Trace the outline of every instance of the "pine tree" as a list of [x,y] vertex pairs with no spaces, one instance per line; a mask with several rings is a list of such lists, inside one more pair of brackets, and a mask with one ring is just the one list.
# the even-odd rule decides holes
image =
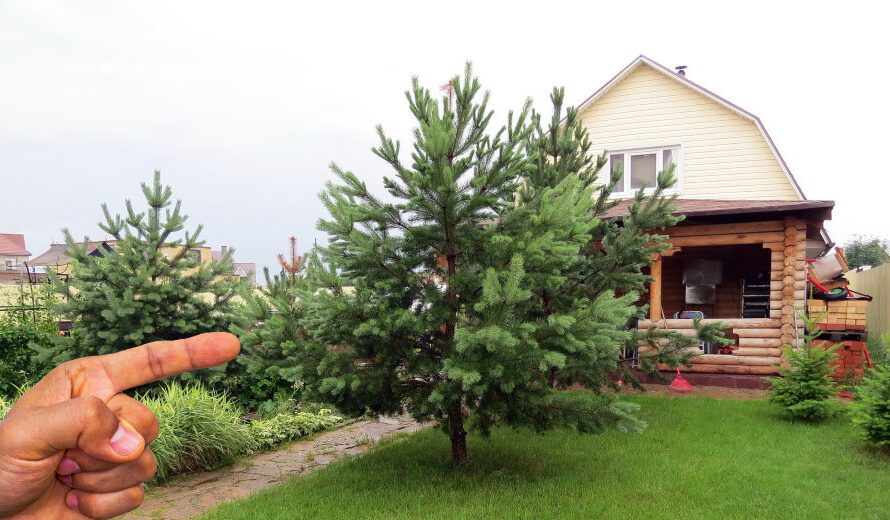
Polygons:
[[[527,102],[518,114],[509,113],[506,126],[492,131],[488,99],[468,66],[464,76],[451,79],[449,93],[438,101],[415,80],[406,96],[417,123],[410,165],[402,162],[399,145],[378,128],[381,144],[373,152],[393,168],[396,177],[383,179],[389,197],[379,199],[353,173],[332,166],[340,182],[329,185],[322,198],[331,216],[318,224],[331,238],[323,254],[329,265],[319,289],[306,299],[304,324],[312,338],[298,354],[301,377],[309,391],[349,412],[397,413],[406,407],[417,419],[436,419],[450,437],[454,462],[467,460],[465,421],[472,411],[475,426],[485,433],[496,423],[545,429],[565,425],[593,432],[612,426],[627,431],[639,430],[644,424],[632,414],[634,407],[605,393],[592,400],[580,400],[553,389],[553,374],[565,371],[597,391],[619,364],[622,346],[634,336],[625,325],[639,311],[633,306],[647,278],[641,272],[661,246],[650,247],[650,229],[673,224],[670,197],[637,195],[627,231],[598,217],[610,206],[607,190],[595,186],[604,158],[589,158],[589,142],[573,110],[568,112],[567,125],[561,125],[562,91],[554,95],[555,114],[546,132]],[[660,177],[669,186],[670,172]]]
[[291,259],[287,260],[281,254],[279,260],[283,268],[279,274],[271,275],[268,268],[264,268],[265,286],[245,296],[246,324],[232,328],[242,342],[242,351],[236,361],[246,369],[235,384],[234,394],[243,403],[252,408],[265,401],[278,397],[293,394],[298,388],[301,372],[299,364],[300,353],[307,350],[305,345],[310,339],[302,324],[304,294],[313,290],[314,282],[306,277],[306,262],[318,261],[312,253],[306,257],[297,254],[295,237],[291,237]]
[[[596,299],[608,295],[643,294],[650,279],[643,269],[651,264],[652,257],[670,247],[661,231],[678,223],[683,218],[674,215],[676,194],[666,194],[676,183],[673,164],[658,174],[657,185],[651,193],[640,188],[628,205],[627,215],[620,222],[605,215],[622,201],[611,196],[623,173],[619,170],[604,178],[602,174],[606,161],[606,152],[596,157],[591,154],[592,144],[575,107],[564,108],[564,89],[555,88],[550,97],[553,109],[549,125],[536,130],[535,138],[529,141],[529,156],[534,159],[534,166],[524,180],[517,213],[544,213],[549,202],[544,197],[553,190],[574,189],[584,193],[578,215],[560,208],[564,222],[539,220],[531,234],[540,242],[553,241],[553,234],[589,222],[588,239],[581,244],[580,255],[571,264],[538,266],[543,275],[533,285],[543,313],[548,316],[556,310],[564,310],[579,301]],[[641,342],[650,345],[650,352],[640,360],[643,370],[654,373],[658,362],[676,365],[688,362],[692,355],[690,348],[701,340],[723,345],[728,343],[720,330],[721,324],[697,325],[698,337],[683,336],[675,332],[656,329],[631,329],[624,334],[625,351],[634,353]],[[552,384],[582,383],[594,387],[612,381],[605,374],[617,371],[622,380],[638,386],[636,375],[628,367],[634,355],[627,355],[617,367],[609,360],[596,371],[590,371],[596,364],[589,358],[550,373]],[[559,351],[562,338],[549,335],[552,349]],[[647,305],[634,309],[631,318],[643,318]],[[543,259],[550,262],[559,256],[543,255]],[[561,272],[562,277],[552,278],[548,273]]]
[[56,364],[73,358],[110,353],[153,341],[177,339],[204,332],[226,330],[235,317],[233,298],[239,290],[239,281],[225,277],[232,272],[231,251],[221,261],[201,262],[194,250],[203,246],[200,224],[193,232],[183,231],[188,217],[181,211],[181,201],[174,201],[171,187],[161,185],[160,174],[156,170],[152,184],[141,184],[147,207],[139,212],[128,199],[125,217],[111,214],[106,204],[101,205],[105,221],[98,226],[116,241],[112,250],[103,255],[91,255],[83,243],[76,242],[67,230],[63,230],[73,265],[71,278],[53,277],[52,290],[62,298],[55,311],[73,321],[71,338],[60,338],[52,347],[38,348],[40,359]]

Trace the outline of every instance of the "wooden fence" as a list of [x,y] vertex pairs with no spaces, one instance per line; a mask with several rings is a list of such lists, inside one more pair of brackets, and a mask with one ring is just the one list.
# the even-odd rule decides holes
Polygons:
[[890,264],[883,265],[861,272],[852,271],[845,274],[850,283],[850,288],[859,292],[870,295],[875,299],[867,307],[867,326],[871,335],[890,333]]

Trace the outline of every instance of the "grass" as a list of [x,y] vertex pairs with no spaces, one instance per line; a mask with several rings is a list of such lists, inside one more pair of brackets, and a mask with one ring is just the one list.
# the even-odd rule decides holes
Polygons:
[[890,456],[865,448],[848,422],[840,420],[818,426],[787,422],[769,402],[642,396],[627,398],[643,405],[643,415],[651,425],[644,434],[609,433],[599,436],[584,436],[564,430],[543,435],[506,429],[496,430],[488,441],[474,435],[469,439],[470,462],[460,469],[450,466],[448,441],[440,431],[428,430],[398,442],[385,443],[361,458],[347,460],[240,501],[219,507],[201,518],[208,520],[313,518],[318,519],[482,519],[599,518],[622,519],[656,518],[723,519],[746,518],[890,518]]

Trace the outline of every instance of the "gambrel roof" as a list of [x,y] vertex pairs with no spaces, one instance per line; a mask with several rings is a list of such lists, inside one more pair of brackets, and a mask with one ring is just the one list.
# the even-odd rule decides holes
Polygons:
[[646,66],[672,80],[706,97],[754,124],[760,133],[795,192],[802,200],[806,200],[805,196],[775,144],[759,118],[755,115],[747,111],[718,95],[683,76],[641,54],[604,85],[585,100],[577,107],[580,114],[590,107],[624,79],[641,66]]

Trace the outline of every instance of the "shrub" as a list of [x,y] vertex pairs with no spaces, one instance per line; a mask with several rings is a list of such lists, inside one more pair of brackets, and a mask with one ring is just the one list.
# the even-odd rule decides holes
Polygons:
[[861,429],[864,437],[867,441],[877,446],[890,447],[890,365],[880,365],[867,373],[857,390],[859,400],[855,406],[852,418],[852,423]]
[[334,414],[328,409],[321,409],[317,413],[305,412],[300,412],[293,414],[280,414],[267,419],[260,419],[250,422],[250,432],[253,444],[250,451],[255,452],[267,450],[286,442],[333,427],[341,422],[343,418]]
[[157,416],[160,426],[159,438],[151,445],[158,462],[158,471],[154,481],[162,481],[175,474],[198,469],[208,469],[229,463],[238,455],[250,449],[252,445],[249,427],[241,419],[238,407],[226,395],[213,392],[200,384],[182,385],[173,382],[151,397],[142,398],[143,403]]
[[783,407],[785,415],[792,419],[815,422],[824,420],[837,414],[837,404],[832,399],[834,392],[831,376],[833,372],[832,361],[836,358],[835,347],[826,348],[824,345],[813,345],[814,334],[810,333],[806,336],[804,344],[800,349],[786,347],[785,356],[790,366],[780,368],[781,378],[771,378],[770,400]]
[[31,348],[35,345],[49,345],[57,334],[58,326],[56,319],[48,310],[48,306],[51,302],[51,297],[44,287],[18,286],[15,302],[6,311],[0,314],[0,386],[0,396],[11,398],[17,395],[19,388],[33,383],[46,372],[47,367],[37,361],[37,353]]

